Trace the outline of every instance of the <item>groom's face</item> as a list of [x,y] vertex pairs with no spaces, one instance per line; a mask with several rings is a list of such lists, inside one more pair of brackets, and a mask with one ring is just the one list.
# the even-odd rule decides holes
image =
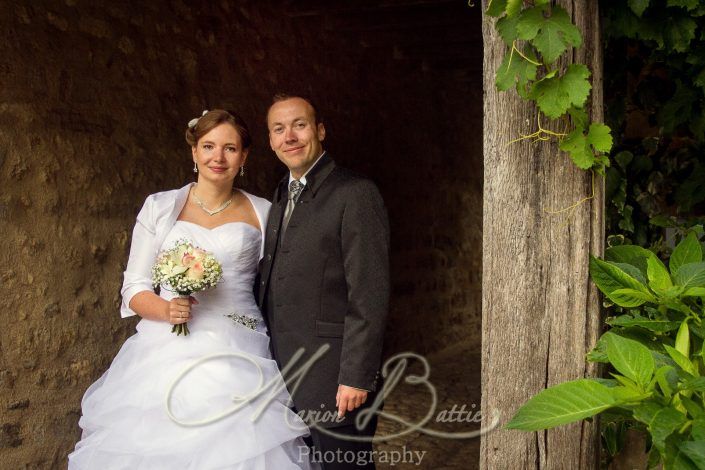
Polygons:
[[323,152],[321,141],[325,139],[325,129],[322,123],[316,123],[315,113],[312,107],[306,100],[299,98],[291,98],[272,104],[267,117],[271,147],[278,157],[289,169],[294,177],[298,179],[308,170]]

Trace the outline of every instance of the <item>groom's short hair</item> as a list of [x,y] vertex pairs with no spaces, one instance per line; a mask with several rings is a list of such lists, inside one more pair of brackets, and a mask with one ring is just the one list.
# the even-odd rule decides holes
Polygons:
[[311,99],[305,96],[297,94],[280,93],[276,93],[272,98],[272,102],[268,110],[267,115],[268,116],[271,106],[279,102],[288,100],[296,98],[301,99],[308,103],[311,107],[313,111],[314,125],[316,125],[320,122],[318,110],[316,106]]

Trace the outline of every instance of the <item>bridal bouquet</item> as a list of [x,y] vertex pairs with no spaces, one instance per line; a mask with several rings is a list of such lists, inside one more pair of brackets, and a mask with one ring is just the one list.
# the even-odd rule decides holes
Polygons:
[[[178,240],[173,248],[160,252],[152,269],[152,282],[155,287],[161,286],[182,296],[189,296],[194,293],[214,287],[222,277],[222,267],[213,255],[195,246],[189,240]],[[186,323],[172,326],[172,333],[188,335],[189,331]]]

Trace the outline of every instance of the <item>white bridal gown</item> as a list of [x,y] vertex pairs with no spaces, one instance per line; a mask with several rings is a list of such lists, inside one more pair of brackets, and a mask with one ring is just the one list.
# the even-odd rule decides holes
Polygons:
[[[223,267],[223,279],[216,288],[193,295],[200,303],[192,308],[193,318],[189,322],[190,336],[172,334],[169,323],[141,319],[137,327],[137,333],[127,340],[104,375],[88,388],[82,400],[82,416],[78,424],[83,429],[82,438],[69,457],[69,469],[107,470],[112,469],[176,469],[205,470],[210,469],[275,470],[311,468],[302,438],[308,431],[302,421],[287,406],[289,395],[285,388],[276,393],[271,388],[249,401],[234,401],[233,396],[243,397],[281,375],[269,351],[269,340],[252,291],[261,245],[261,232],[249,224],[238,222],[225,224],[211,230],[189,222],[177,221],[162,245],[162,249],[173,247],[176,240],[186,239],[214,254]],[[256,329],[246,326],[227,314],[257,321]],[[168,299],[174,295],[162,288],[161,296]],[[236,406],[242,406],[235,413],[226,414]],[[167,395],[171,389],[171,396],[167,407]]]

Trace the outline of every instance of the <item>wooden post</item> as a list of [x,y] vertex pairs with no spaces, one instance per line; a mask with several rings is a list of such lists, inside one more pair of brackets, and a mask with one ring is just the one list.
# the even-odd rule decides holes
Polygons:
[[[486,16],[483,20],[484,59],[484,140],[482,387],[483,427],[490,423],[493,412],[499,412],[500,426],[481,439],[480,469],[597,469],[599,454],[599,431],[596,423],[577,423],[545,432],[531,433],[502,429],[519,407],[539,391],[554,384],[596,374],[596,366],[585,363],[585,355],[595,344],[600,328],[600,299],[588,275],[588,254],[602,255],[604,230],[603,212],[604,200],[603,179],[596,174],[594,181],[594,197],[579,204],[575,210],[552,214],[548,212],[569,207],[593,194],[590,173],[577,169],[566,154],[560,153],[556,143],[522,141],[507,146],[510,140],[537,130],[537,111],[532,103],[522,101],[514,91],[500,93],[495,86],[495,74],[506,48],[494,27],[494,19]],[[592,72],[591,114],[594,120],[602,121],[602,64],[598,8],[598,1],[564,0],[556,2],[566,9],[583,34],[584,44],[567,60],[586,64]],[[544,121],[543,126],[556,130],[557,125]]]

